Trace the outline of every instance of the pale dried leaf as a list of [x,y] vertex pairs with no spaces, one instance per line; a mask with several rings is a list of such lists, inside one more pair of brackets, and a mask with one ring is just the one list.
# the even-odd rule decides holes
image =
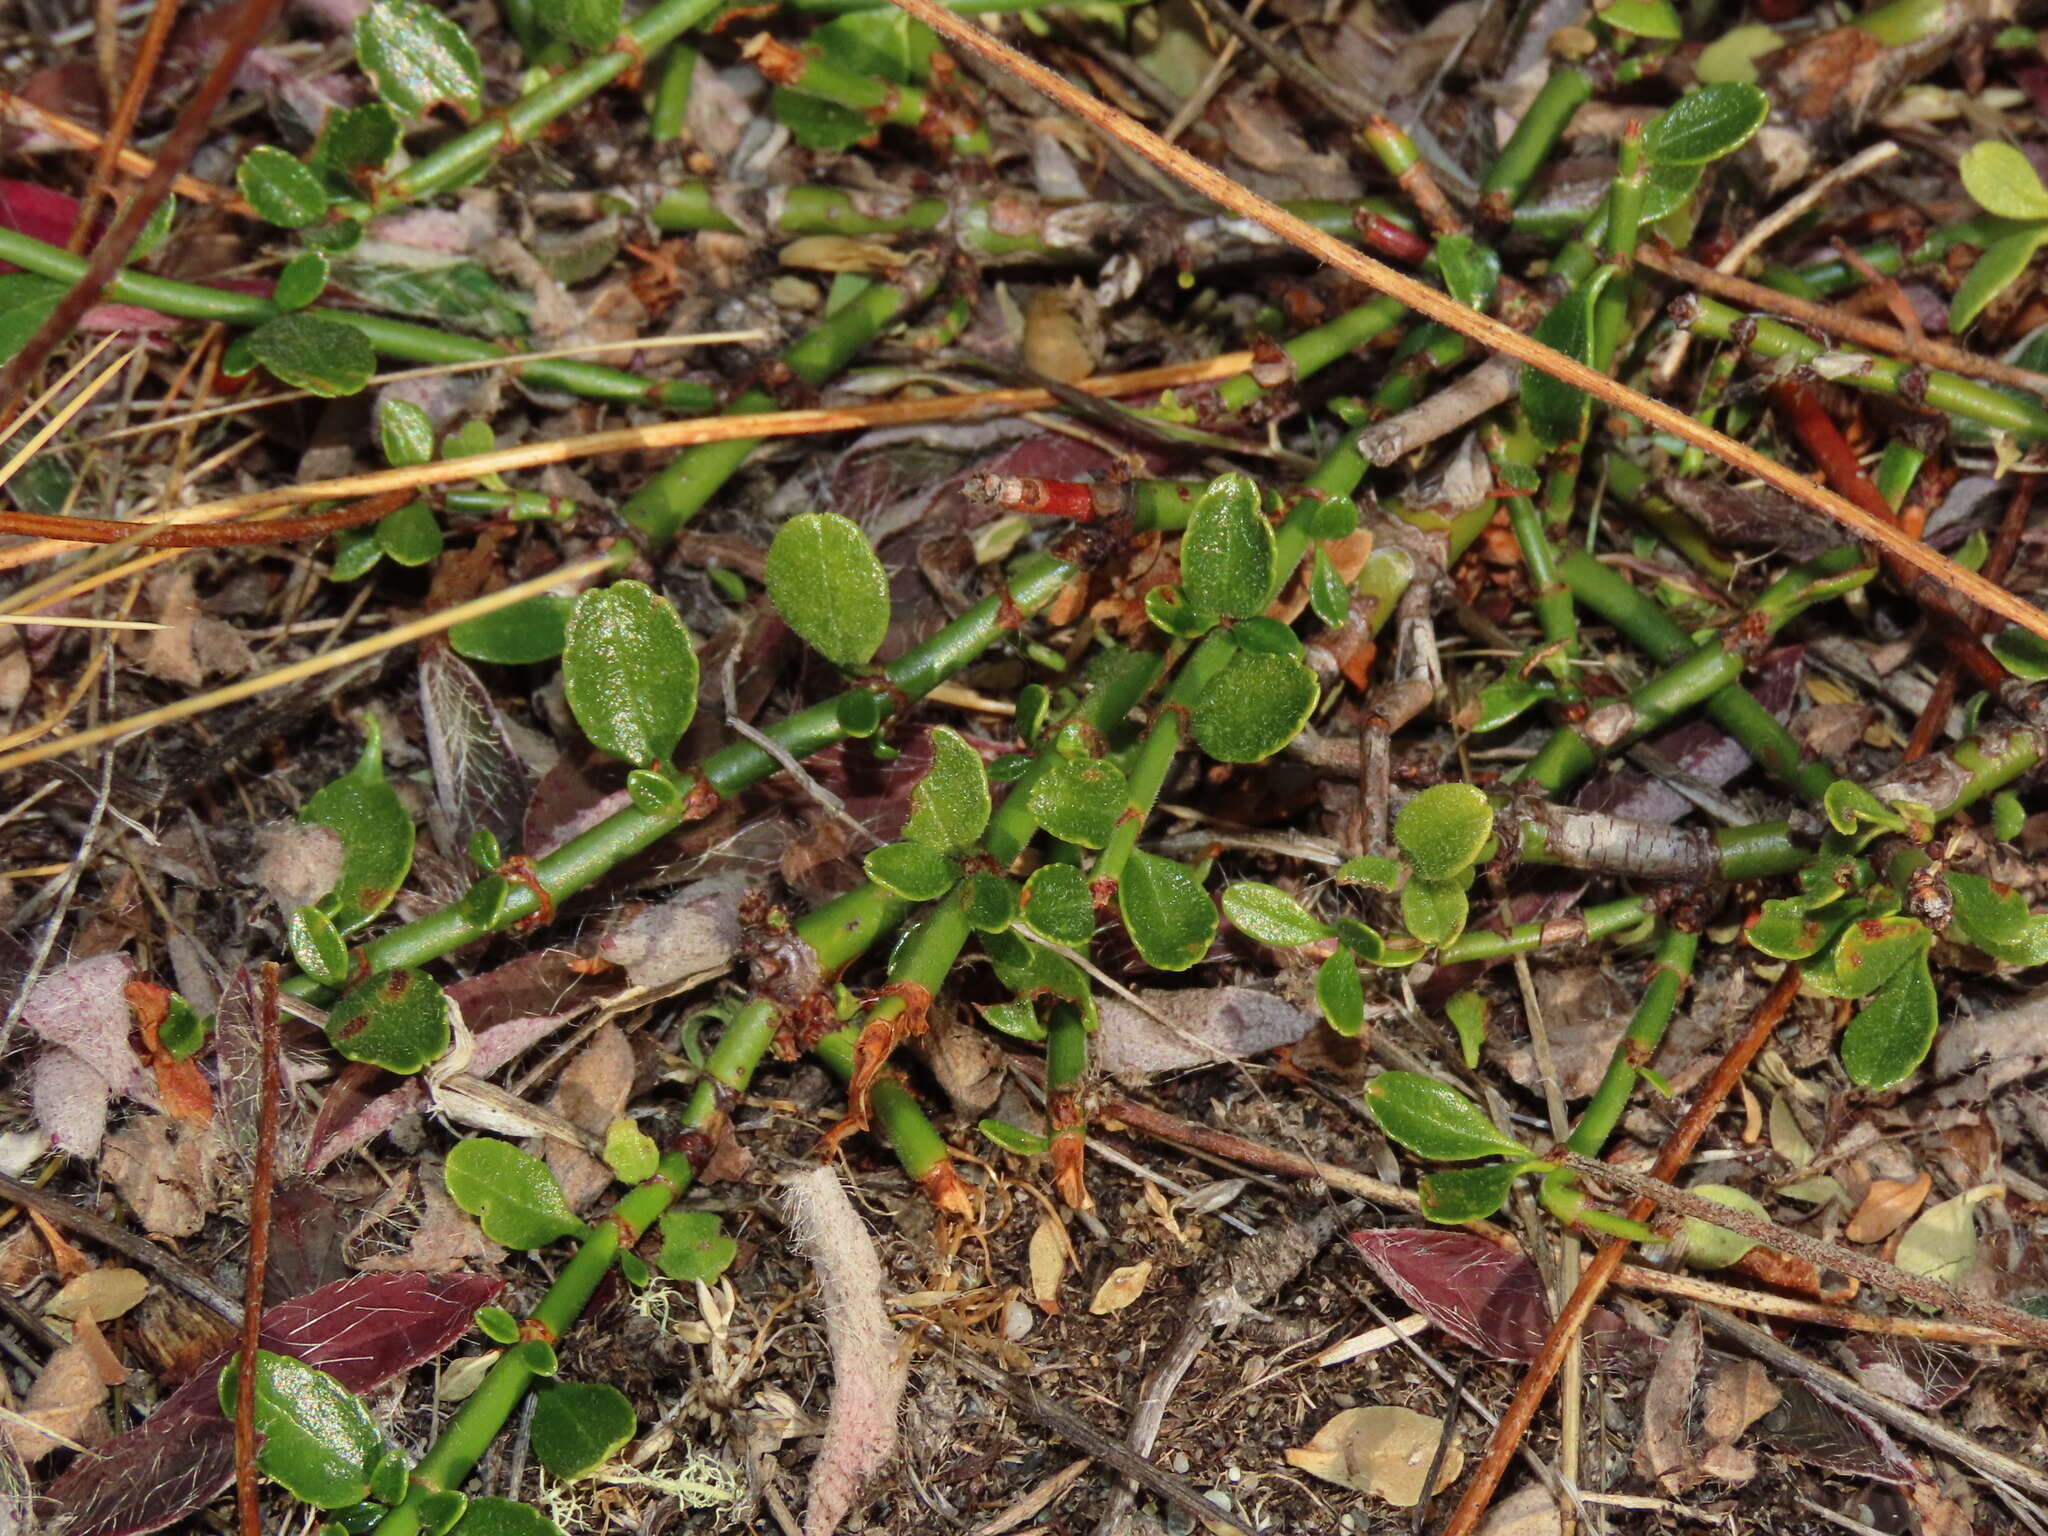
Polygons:
[[1493,1505],[1479,1527],[1477,1536],[1562,1536],[1564,1526],[1556,1498],[1540,1483],[1529,1483]]
[[433,769],[436,804],[432,818],[435,840],[449,857],[459,857],[474,830],[489,830],[507,854],[516,851],[532,783],[492,697],[467,663],[445,646],[433,646],[423,654],[419,668],[419,690],[427,752]]
[[257,831],[258,856],[251,877],[285,913],[313,903],[333,889],[343,870],[344,849],[340,837],[327,827],[293,822],[270,824]]
[[1697,1312],[1688,1308],[1673,1327],[1649,1381],[1641,1412],[1641,1433],[1635,1448],[1636,1465],[1668,1494],[1677,1494],[1696,1485],[1708,1476],[1695,1457],[1688,1430],[1703,1351],[1702,1328]]
[[[636,1065],[631,1045],[618,1025],[608,1023],[596,1032],[560,1076],[547,1106],[587,1133],[601,1137],[612,1120],[622,1114],[631,1098]],[[580,1211],[601,1196],[613,1182],[613,1173],[603,1162],[586,1151],[550,1139],[544,1155],[573,1211]]]
[[1117,1268],[1105,1279],[1092,1298],[1089,1309],[1092,1315],[1101,1316],[1123,1310],[1142,1296],[1153,1269],[1151,1261],[1143,1260],[1135,1264]]
[[43,1308],[45,1315],[71,1320],[89,1310],[95,1319],[104,1322],[118,1318],[140,1303],[148,1291],[149,1280],[140,1271],[122,1266],[112,1266],[89,1271],[66,1284]]
[[687,988],[721,975],[732,967],[740,945],[739,906],[748,884],[735,876],[720,876],[692,884],[659,905],[643,911],[604,936],[599,945],[599,956],[625,968],[631,984],[654,991]]
[[1144,1010],[1111,996],[1100,1000],[1101,1026],[1091,1044],[1094,1057],[1103,1068],[1115,1074],[1146,1074],[1241,1058],[1298,1041],[1315,1022],[1292,1004],[1270,992],[1235,986],[1192,990],[1143,989],[1137,993]]
[[1058,1221],[1049,1214],[1041,1218],[1030,1239],[1028,1256],[1032,1300],[1049,1315],[1059,1313],[1058,1291],[1066,1269],[1066,1239]]
[[106,1140],[102,1161],[102,1170],[149,1234],[156,1237],[189,1237],[200,1231],[210,1206],[217,1169],[209,1137],[165,1116],[152,1113],[137,1119]]
[[1929,1208],[1903,1233],[1893,1261],[1905,1271],[1953,1284],[1964,1278],[1975,1260],[1978,1242],[1973,1213],[1975,1205],[2002,1189],[1996,1186],[1981,1186]]
[[1923,1169],[1914,1181],[1875,1180],[1871,1183],[1862,1202],[1843,1230],[1849,1242],[1874,1243],[1884,1241],[1920,1209],[1932,1187],[1931,1173]]
[[66,1049],[50,1046],[38,1056],[31,1073],[31,1100],[38,1124],[58,1150],[89,1161],[98,1155],[107,1124],[109,1092],[103,1077],[81,1057]]
[[108,1391],[91,1350],[85,1344],[73,1343],[57,1351],[44,1366],[19,1410],[22,1418],[47,1429],[63,1440],[36,1433],[34,1428],[15,1419],[4,1420],[6,1438],[25,1461],[33,1462],[63,1447],[63,1441],[85,1444],[103,1438],[104,1423],[100,1410]]
[[[1383,1405],[1345,1410],[1327,1421],[1306,1446],[1287,1449],[1284,1456],[1290,1464],[1328,1482],[1381,1498],[1397,1507],[1411,1508],[1423,1498],[1425,1481],[1444,1434],[1443,1421],[1397,1406]],[[1463,1452],[1455,1440],[1445,1451],[1432,1493],[1447,1487],[1462,1471]]]

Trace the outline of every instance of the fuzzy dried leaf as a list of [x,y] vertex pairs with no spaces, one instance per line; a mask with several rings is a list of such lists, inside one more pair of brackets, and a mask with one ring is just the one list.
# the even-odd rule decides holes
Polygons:
[[1100,1000],[1100,1027],[1092,1043],[1092,1055],[1105,1070],[1118,1074],[1146,1074],[1241,1058],[1297,1041],[1313,1027],[1314,1019],[1279,996],[1249,986],[1186,990],[1143,989],[1137,992],[1145,1010],[1108,996]]
[[[1285,1451],[1288,1463],[1326,1481],[1380,1498],[1398,1507],[1411,1508],[1419,1502],[1445,1428],[1442,1420],[1396,1406],[1383,1405],[1348,1409],[1326,1422],[1307,1445]],[[1432,1494],[1448,1486],[1462,1471],[1463,1451],[1455,1441],[1445,1451]]]
[[[81,1341],[61,1348],[47,1361],[21,1405],[21,1419],[8,1419],[3,1426],[7,1439],[23,1460],[33,1462],[70,1443],[84,1443],[96,1438],[95,1430],[105,1427],[100,1411],[108,1392],[92,1350]],[[51,1431],[48,1435],[38,1434],[31,1424]]]
[[[549,1107],[586,1132],[601,1136],[612,1121],[623,1113],[631,1097],[635,1071],[633,1048],[616,1024],[608,1024],[598,1031],[563,1071],[548,1101]],[[544,1154],[572,1210],[581,1211],[611,1187],[612,1173],[605,1164],[585,1151],[550,1140]]]

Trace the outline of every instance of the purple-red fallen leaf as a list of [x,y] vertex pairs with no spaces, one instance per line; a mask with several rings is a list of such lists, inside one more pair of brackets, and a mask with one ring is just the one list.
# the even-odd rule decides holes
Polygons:
[[[138,1536],[174,1523],[218,1497],[233,1480],[233,1425],[217,1407],[217,1380],[233,1351],[219,1355],[160,1406],[142,1426],[81,1457],[46,1490],[38,1511],[46,1526],[72,1536]],[[261,1346],[325,1369],[351,1391],[362,1392],[447,1349],[469,1329],[474,1313],[502,1290],[502,1282],[482,1275],[365,1274],[352,1277],[265,1310]]]
[[1834,1400],[1798,1380],[1777,1380],[1784,1400],[1753,1427],[1758,1438],[1782,1454],[1808,1463],[1839,1477],[1866,1477],[1897,1484],[1910,1484],[1922,1475],[1876,1420],[1844,1403]]
[[1871,1334],[1853,1334],[1844,1342],[1854,1378],[1864,1387],[1914,1408],[1937,1412],[1961,1396],[1984,1363],[1956,1349],[1947,1349],[1914,1339]]
[[1528,1362],[1537,1355],[1551,1320],[1539,1275],[1530,1261],[1471,1234],[1450,1230],[1386,1229],[1349,1233],[1350,1241],[1384,1284],[1443,1331],[1481,1353],[1500,1360]]
[[[34,182],[9,178],[0,180],[0,226],[49,244],[64,246],[76,222],[79,206],[75,198]],[[10,272],[20,270],[10,264],[0,264],[0,271]]]

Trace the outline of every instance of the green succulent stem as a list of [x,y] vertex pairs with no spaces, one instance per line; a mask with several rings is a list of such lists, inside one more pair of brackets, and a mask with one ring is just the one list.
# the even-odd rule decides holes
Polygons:
[[1567,917],[1514,925],[1502,931],[1469,928],[1438,951],[1438,962],[1443,965],[1497,960],[1569,943],[1593,943],[1636,926],[1652,915],[1649,897],[1633,896],[1584,908]]
[[1592,96],[1592,82],[1582,71],[1566,66],[1554,67],[1481,184],[1484,208],[1498,222],[1504,222],[1515,204],[1519,203],[1542,165],[1559,142],[1574,112]]
[[[1298,334],[1282,346],[1298,382],[1375,341],[1401,323],[1406,314],[1404,305],[1381,295],[1324,324]],[[1236,413],[1270,393],[1247,372],[1224,381],[1217,387],[1217,400],[1224,411]]]
[[1605,1074],[1567,1143],[1572,1150],[1588,1157],[1597,1157],[1619,1123],[1639,1077],[1656,1052],[1690,977],[1698,948],[1698,934],[1667,926],[1649,964],[1639,1004],[1624,1035],[1616,1045]]

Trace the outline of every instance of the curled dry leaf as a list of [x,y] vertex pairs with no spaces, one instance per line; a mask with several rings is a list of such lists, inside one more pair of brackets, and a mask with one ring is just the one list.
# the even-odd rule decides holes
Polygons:
[[[47,1362],[23,1401],[19,1417],[6,1420],[3,1431],[14,1449],[26,1461],[32,1462],[68,1445],[84,1443],[101,1438],[94,1431],[105,1428],[100,1411],[108,1391],[93,1350],[81,1341],[58,1350]],[[37,1433],[37,1425],[50,1433]]]
[[1920,1209],[1932,1187],[1931,1173],[1924,1170],[1911,1182],[1887,1180],[1873,1181],[1860,1205],[1845,1227],[1844,1235],[1850,1242],[1875,1243],[1885,1240]]
[[1135,1264],[1122,1267],[1112,1272],[1098,1289],[1090,1303],[1090,1314],[1100,1316],[1123,1310],[1134,1302],[1143,1294],[1153,1268],[1151,1261],[1143,1260]]
[[1058,1221],[1049,1214],[1041,1218],[1030,1239],[1028,1256],[1032,1301],[1050,1316],[1060,1312],[1058,1293],[1067,1265],[1067,1239]]
[[[1414,1507],[1424,1495],[1424,1484],[1446,1429],[1442,1420],[1401,1407],[1385,1405],[1348,1409],[1331,1418],[1306,1445],[1285,1451],[1288,1463],[1330,1483],[1373,1495],[1402,1508]],[[1455,1440],[1445,1451],[1432,1494],[1456,1480],[1463,1467],[1463,1452]]]

